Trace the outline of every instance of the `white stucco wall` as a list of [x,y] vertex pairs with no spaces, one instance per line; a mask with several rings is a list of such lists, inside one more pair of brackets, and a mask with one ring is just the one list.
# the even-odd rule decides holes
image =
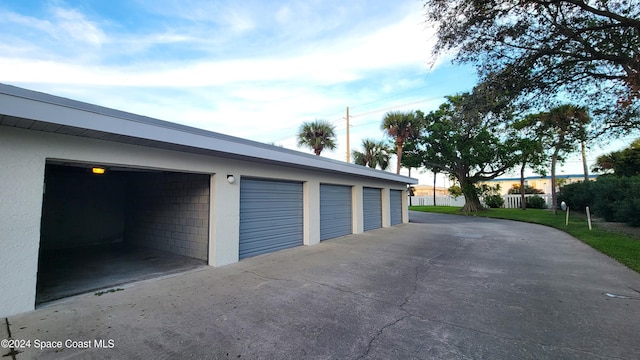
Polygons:
[[0,317],[31,310],[34,308],[36,285],[38,251],[40,235],[40,216],[43,192],[45,159],[36,152],[25,152],[21,146],[16,146],[14,141],[6,138],[11,132],[0,128],[0,214],[0,273]]
[[[0,243],[0,308],[0,317],[34,309],[45,163],[48,159],[102,165],[157,169],[210,175],[209,265],[220,266],[238,261],[240,180],[241,176],[300,181],[304,183],[304,244],[309,245],[317,244],[319,240],[320,183],[353,186],[353,233],[363,232],[362,186],[383,188],[383,226],[389,226],[389,189],[406,190],[404,185],[396,182],[313,170],[309,170],[208,156],[57,134],[0,126]],[[233,175],[236,181],[232,184],[227,181],[227,175]],[[403,213],[403,221],[408,221],[406,209]]]
[[211,177],[211,197],[210,206],[211,210],[209,247],[210,251],[209,256],[209,265],[214,266],[220,266],[236,262],[238,261],[239,247],[239,227],[239,220],[240,207],[239,200],[240,196],[239,175],[234,175],[234,183],[232,184],[227,181],[227,175],[233,175],[227,172],[219,172]]
[[303,184],[303,203],[304,215],[303,243],[306,245],[314,245],[320,243],[320,182],[314,179],[310,179]]

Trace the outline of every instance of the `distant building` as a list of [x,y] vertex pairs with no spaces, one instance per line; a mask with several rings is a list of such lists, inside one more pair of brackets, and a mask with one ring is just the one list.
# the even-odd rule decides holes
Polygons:
[[[542,191],[546,194],[551,194],[551,176],[530,176],[525,178],[525,184],[534,188]],[[500,193],[504,195],[508,193],[509,189],[511,189],[513,185],[520,185],[520,177],[513,177],[511,178],[497,178],[483,183],[492,186],[499,184],[500,186]],[[567,175],[561,174],[563,175],[556,175],[556,181],[558,186],[584,181],[584,175],[580,174],[575,174]],[[589,175],[589,180],[594,181],[597,179],[598,175]]]
[[[433,189],[434,189],[433,185],[416,185],[412,186],[414,189],[414,196],[433,196]],[[436,193],[436,196],[445,196],[449,195],[448,189],[447,189],[443,187],[437,187],[437,185],[435,189]]]

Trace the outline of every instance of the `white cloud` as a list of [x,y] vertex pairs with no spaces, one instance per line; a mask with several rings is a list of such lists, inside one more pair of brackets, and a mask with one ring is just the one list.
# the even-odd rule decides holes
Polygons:
[[72,9],[67,9],[59,7],[54,7],[52,10],[55,21],[52,25],[55,30],[53,34],[61,40],[70,37],[84,43],[96,46],[100,46],[105,41],[106,37],[102,30],[98,26],[97,24],[87,19],[83,14],[76,10]]
[[31,16],[26,16],[12,12],[4,11],[0,15],[7,24],[12,24],[20,28],[25,28],[28,30],[37,30],[43,37],[51,37],[61,41],[68,42],[71,40],[79,42],[86,45],[99,46],[106,40],[106,36],[96,23],[89,20],[81,13],[76,10],[57,7],[50,7],[50,18],[46,20],[36,18]]
[[276,14],[275,18],[280,25],[284,25],[290,22],[292,18],[293,13],[291,9],[288,5],[283,5],[285,6],[280,7]]
[[[424,67],[424,60],[428,56],[427,35],[419,31],[418,17],[412,14],[396,24],[392,24],[369,34],[362,33],[328,42],[320,43],[318,47],[291,54],[275,54],[270,57],[260,58],[177,60],[169,59],[165,62],[143,62],[117,66],[110,66],[75,64],[71,61],[60,62],[0,56],[0,64],[11,71],[0,73],[1,80],[10,81],[83,84],[88,85],[184,87],[218,86],[237,83],[259,81],[293,81],[319,85],[351,82],[362,78],[370,71],[401,66]],[[74,26],[65,21],[64,33],[80,34],[88,42],[99,44],[104,42],[104,35],[86,22],[80,21]],[[157,43],[190,42],[193,38],[177,34],[164,33],[141,39],[142,47]],[[84,18],[74,11],[61,11],[67,20]],[[47,27],[48,22],[35,22],[41,27]]]
[[[396,5],[390,12],[368,13],[369,2],[341,2],[330,9],[322,2],[323,9],[316,8],[316,1],[294,2],[271,6],[232,2],[155,0],[147,4],[166,26],[148,26],[143,30],[127,31],[117,24],[117,19],[91,19],[77,10],[60,7],[53,8],[46,17],[37,18],[11,13],[11,22],[19,28],[30,28],[64,40],[65,53],[49,43],[30,40],[4,42],[0,49],[0,81],[170,121],[265,142],[272,142],[296,149],[295,134],[301,122],[319,118],[335,122],[339,131],[338,150],[324,154],[337,160],[345,157],[345,126],[342,119],[346,106],[357,106],[352,113],[351,147],[356,149],[363,137],[383,138],[378,124],[385,111],[371,111],[391,107],[402,110],[437,106],[438,100],[420,103],[414,101],[432,97],[438,86],[425,89],[426,64],[434,38],[431,30],[425,30],[420,6],[412,0]],[[9,36],[22,40],[17,30]],[[84,56],[88,46],[92,48],[90,56]],[[112,59],[127,58],[123,63]]]

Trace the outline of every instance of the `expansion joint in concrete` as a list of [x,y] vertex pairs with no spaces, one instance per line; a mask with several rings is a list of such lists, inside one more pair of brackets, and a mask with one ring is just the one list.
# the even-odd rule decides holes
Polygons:
[[355,295],[359,297],[361,297],[381,303],[389,305],[396,306],[396,305],[380,299],[356,292],[352,290],[324,283],[313,281],[312,282],[314,283],[321,286],[325,287],[342,292]]
[[425,261],[414,268],[414,284],[412,292],[406,296],[404,302],[398,307],[405,312],[404,306],[408,304],[410,300],[416,293],[418,289],[418,282],[420,278],[420,273],[422,269],[428,267],[432,261],[444,255],[452,253],[458,249],[461,240],[460,239],[453,248],[449,250],[440,253],[436,255],[429,258]]
[[369,351],[370,352],[374,342],[380,337],[387,328],[394,326],[400,322],[411,316],[410,314],[407,314],[393,321],[388,323],[377,331],[377,333],[372,337],[367,346],[367,348],[364,353],[358,359],[362,359],[369,355]]
[[280,278],[271,277],[249,270],[243,269],[242,271],[256,276],[262,279],[268,280],[279,281],[283,281],[294,282],[297,281],[292,279]]
[[[16,355],[17,355],[22,351],[17,351],[14,347],[10,347],[8,353],[4,354],[1,355],[2,358],[9,358],[9,356],[12,360],[16,360]],[[12,335],[10,325],[8,318],[4,318],[6,329],[7,338],[12,340]]]
[[420,278],[420,274],[422,269],[429,266],[432,261],[444,255],[454,252],[459,246],[459,242],[451,249],[440,253],[427,259],[427,260],[414,267],[414,277],[413,290],[405,298],[403,303],[397,306],[397,308],[406,314],[386,324],[381,328],[378,331],[369,342],[365,353],[359,357],[361,359],[367,356],[371,350],[373,344],[383,333],[387,329],[410,317],[421,319],[420,317],[403,308],[410,302],[410,299],[416,294],[418,287],[418,282]]
[[[349,289],[316,281],[306,281],[320,286],[325,287],[345,293],[351,294],[371,300],[393,306],[397,306],[397,305],[363,294],[354,291]],[[249,273],[258,277],[262,279],[268,280],[279,281],[296,282],[300,282],[299,280],[283,278],[279,278],[266,276],[256,272],[249,270],[243,270],[244,272]]]

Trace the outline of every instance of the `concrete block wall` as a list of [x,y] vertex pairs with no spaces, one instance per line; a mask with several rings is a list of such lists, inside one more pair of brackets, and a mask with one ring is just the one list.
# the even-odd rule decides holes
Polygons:
[[128,201],[125,231],[125,239],[133,245],[154,248],[203,260],[208,260],[209,216],[209,175],[173,173],[142,173],[132,175],[129,180],[127,188],[127,197]]
[[40,250],[61,249],[110,243],[122,241],[124,236],[125,180],[121,173],[112,173],[105,175],[93,175],[85,168],[46,165],[45,190],[43,205]]

